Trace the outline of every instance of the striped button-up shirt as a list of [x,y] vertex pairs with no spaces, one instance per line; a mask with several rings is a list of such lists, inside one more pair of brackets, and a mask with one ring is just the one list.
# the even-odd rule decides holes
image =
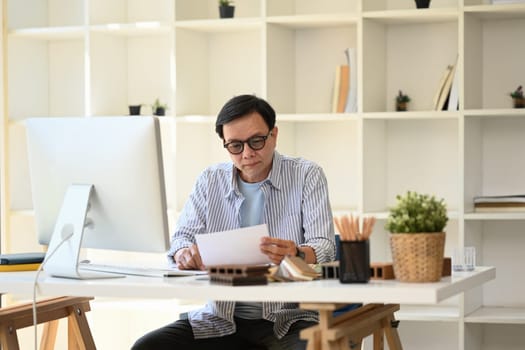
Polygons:
[[[287,157],[275,152],[271,171],[268,177],[260,186],[264,196],[263,222],[267,224],[270,236],[294,241],[298,245],[311,247],[315,252],[318,263],[335,260],[335,243],[332,212],[329,200],[327,182],[322,168],[310,161],[300,158]],[[232,163],[220,163],[207,168],[199,176],[179,218],[176,230],[172,237],[168,258],[171,259],[179,249],[195,244],[195,234],[211,233],[241,228],[240,208],[244,199],[238,188],[237,179],[237,171]],[[210,301],[204,308],[189,312],[188,316],[196,338],[206,338],[228,335],[235,332],[234,315],[235,301]],[[274,322],[274,332],[279,339],[286,334],[291,324],[298,320],[319,321],[317,312],[298,309],[298,303],[264,302],[262,314],[264,319]]]

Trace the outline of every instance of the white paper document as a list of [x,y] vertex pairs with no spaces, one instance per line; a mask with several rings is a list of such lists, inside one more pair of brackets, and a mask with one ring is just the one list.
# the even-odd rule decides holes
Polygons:
[[207,234],[200,234],[196,235],[197,244],[204,266],[234,264],[244,264],[246,265],[270,263],[270,259],[259,250],[261,237],[269,235],[266,224],[265,224],[238,229]]

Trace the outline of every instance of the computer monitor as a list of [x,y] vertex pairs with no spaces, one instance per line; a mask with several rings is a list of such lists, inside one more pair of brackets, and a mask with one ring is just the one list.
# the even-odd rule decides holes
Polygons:
[[144,252],[165,252],[169,247],[169,236],[159,123],[156,117],[47,117],[31,118],[26,121],[30,177],[38,240],[40,244],[48,245],[44,269],[49,275],[72,278],[95,278],[112,276],[104,273],[90,275],[81,274],[78,268],[80,248],[89,248]]

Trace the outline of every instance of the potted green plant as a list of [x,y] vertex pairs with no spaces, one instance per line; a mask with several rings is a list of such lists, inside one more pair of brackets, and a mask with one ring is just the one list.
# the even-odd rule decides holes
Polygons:
[[402,92],[402,90],[399,90],[398,94],[396,97],[396,111],[407,111],[408,108],[407,107],[408,103],[411,101],[410,97]]
[[233,18],[234,16],[235,7],[233,5],[233,1],[229,0],[219,0],[219,10],[220,18]]
[[514,108],[525,108],[525,98],[524,98],[522,85],[519,85],[514,91],[510,93],[510,97],[511,96],[513,100],[513,104]]
[[390,232],[390,243],[392,254],[394,274],[397,279],[404,282],[432,282],[439,281],[442,275],[445,239],[444,229],[448,221],[446,204],[443,199],[438,200],[435,196],[408,191],[405,195],[396,196],[397,202],[390,210],[385,226],[386,230]]
[[152,105],[152,114],[155,115],[160,116],[164,116],[168,108],[167,104],[163,103],[161,103],[159,99],[158,97]]

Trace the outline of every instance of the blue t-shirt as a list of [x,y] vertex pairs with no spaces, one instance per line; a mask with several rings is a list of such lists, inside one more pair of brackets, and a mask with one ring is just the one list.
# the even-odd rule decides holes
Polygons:
[[[262,182],[254,183],[250,183],[244,182],[238,175],[237,179],[238,186],[240,191],[244,197],[240,210],[241,220],[241,227],[247,227],[257,225],[262,223],[264,200],[264,195],[261,189]],[[236,302],[234,316],[246,319],[258,319],[262,318],[262,303],[254,302]]]

